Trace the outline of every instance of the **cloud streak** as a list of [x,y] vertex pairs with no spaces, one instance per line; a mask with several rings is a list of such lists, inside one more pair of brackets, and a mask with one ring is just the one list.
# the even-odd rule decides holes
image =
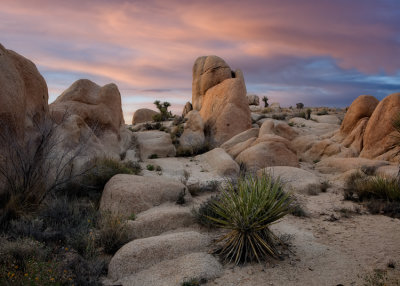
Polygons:
[[166,1],[156,0],[144,1],[100,0],[96,1],[4,0],[0,12],[0,41],[5,47],[12,49],[33,60],[47,79],[52,100],[78,78],[89,78],[100,84],[115,82],[121,90],[126,121],[130,123],[132,111],[142,106],[150,106],[156,98],[173,102],[174,111],[179,112],[185,101],[191,100],[191,68],[195,59],[200,55],[215,54],[224,58],[233,69],[239,68],[244,71],[248,91],[270,96],[273,100],[289,106],[301,101],[309,105],[348,105],[357,96],[364,93],[370,93],[380,98],[399,89],[400,79],[400,2],[392,0],[375,1],[371,0],[339,1],[318,0],[298,1],[259,0],[241,1]]

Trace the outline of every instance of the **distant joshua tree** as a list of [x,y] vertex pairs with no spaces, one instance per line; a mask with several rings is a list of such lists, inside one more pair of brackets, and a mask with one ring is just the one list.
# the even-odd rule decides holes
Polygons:
[[168,102],[164,102],[162,103],[158,100],[157,99],[154,103],[158,109],[159,109],[160,113],[153,116],[153,120],[158,122],[160,121],[164,121],[168,119],[173,117],[172,113],[169,110],[168,112],[168,107],[172,105]]
[[266,108],[267,107],[269,106],[268,101],[269,100],[267,96],[263,96],[262,100],[264,103]]
[[304,108],[304,104],[302,103],[296,103],[297,110],[298,109],[303,109]]

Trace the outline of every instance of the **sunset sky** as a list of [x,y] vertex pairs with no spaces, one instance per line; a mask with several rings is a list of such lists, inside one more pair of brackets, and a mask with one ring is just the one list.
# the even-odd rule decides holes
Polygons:
[[171,101],[173,112],[180,113],[185,102],[191,100],[192,65],[198,56],[214,54],[224,58],[231,68],[243,70],[248,92],[268,96],[271,102],[280,102],[283,107],[302,102],[307,106],[347,106],[360,94],[371,94],[380,99],[391,93],[400,91],[400,0],[394,0],[262,0],[235,1],[219,0],[184,1],[154,0],[139,1],[105,0],[88,1],[24,0],[0,0],[0,43],[32,60],[47,81],[51,102],[77,79],[88,78],[101,85],[113,82],[117,84],[122,96],[125,121],[130,124],[133,111],[142,107],[155,107],[152,103],[155,99]]

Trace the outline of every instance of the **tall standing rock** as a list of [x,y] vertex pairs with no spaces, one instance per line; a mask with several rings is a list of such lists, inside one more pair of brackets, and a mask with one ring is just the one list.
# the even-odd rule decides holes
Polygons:
[[211,147],[215,147],[220,145],[234,136],[250,128],[251,128],[251,116],[246,95],[247,93],[243,75],[240,70],[233,72],[227,64],[220,58],[215,56],[199,57],[195,63],[193,69],[192,101],[194,110],[199,110],[201,116],[205,124],[205,135]]
[[203,97],[208,89],[220,83],[226,79],[232,78],[232,72],[230,68],[223,59],[214,55],[209,56],[204,56],[197,58],[194,64],[193,69],[192,96],[192,101],[193,109],[199,111],[202,106]]
[[21,138],[24,136],[25,130],[30,128],[35,122],[38,123],[46,117],[48,113],[48,89],[45,81],[37,69],[34,63],[13,51],[5,49],[0,43],[0,132],[3,132],[5,127],[9,128],[9,131],[15,133]]
[[394,144],[398,138],[396,138],[396,132],[392,125],[394,118],[400,111],[400,93],[395,93],[388,96],[381,101],[375,109],[367,124],[364,134],[363,141],[363,149],[360,156],[366,158],[375,158],[379,157],[379,159],[391,160],[397,152],[399,148],[393,148]]

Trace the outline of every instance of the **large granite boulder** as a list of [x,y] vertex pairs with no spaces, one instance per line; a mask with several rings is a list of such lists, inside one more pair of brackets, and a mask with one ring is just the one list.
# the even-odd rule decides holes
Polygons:
[[361,95],[354,100],[347,111],[340,128],[340,132],[344,135],[350,134],[352,130],[356,127],[357,123],[363,118],[371,116],[379,102],[375,97],[368,95]]
[[199,111],[205,125],[205,132],[206,138],[211,147],[217,147],[237,134],[251,128],[251,120],[250,111],[246,95],[246,88],[243,75],[240,70],[232,71],[228,65],[221,59],[215,56],[199,57],[195,63],[193,69],[193,76],[192,95],[193,109]]
[[136,110],[135,113],[134,112],[132,120],[132,125],[145,122],[153,121],[153,116],[159,113],[155,111],[147,108],[143,108]]
[[107,183],[102,194],[100,205],[100,211],[107,211],[128,217],[132,214],[139,214],[139,213],[166,202],[176,202],[178,198],[182,193],[189,197],[191,196],[187,191],[185,185],[176,180],[164,177],[150,177],[120,174],[111,178]]
[[24,136],[26,129],[29,129],[42,122],[48,114],[48,89],[45,81],[37,69],[34,63],[13,51],[6,49],[0,43],[0,132],[5,132],[7,127],[7,131],[16,135],[20,138]]
[[152,156],[155,156],[160,158],[165,157],[174,157],[176,154],[176,150],[172,142],[171,137],[168,133],[160,131],[145,131],[141,132],[135,132],[134,135],[136,139],[138,146],[140,154],[141,159],[143,160],[147,159]]
[[193,69],[192,96],[192,104],[194,110],[200,110],[202,107],[202,102],[207,90],[212,87],[229,78],[232,78],[232,72],[230,68],[223,59],[214,55],[209,56],[204,56],[197,58],[194,64]]
[[388,160],[393,160],[396,153],[398,152],[399,148],[394,146],[398,140],[398,135],[392,125],[394,118],[400,113],[400,93],[395,93],[388,96],[381,101],[375,109],[366,126],[363,139],[363,149],[360,154],[361,157],[368,158],[376,158]]

